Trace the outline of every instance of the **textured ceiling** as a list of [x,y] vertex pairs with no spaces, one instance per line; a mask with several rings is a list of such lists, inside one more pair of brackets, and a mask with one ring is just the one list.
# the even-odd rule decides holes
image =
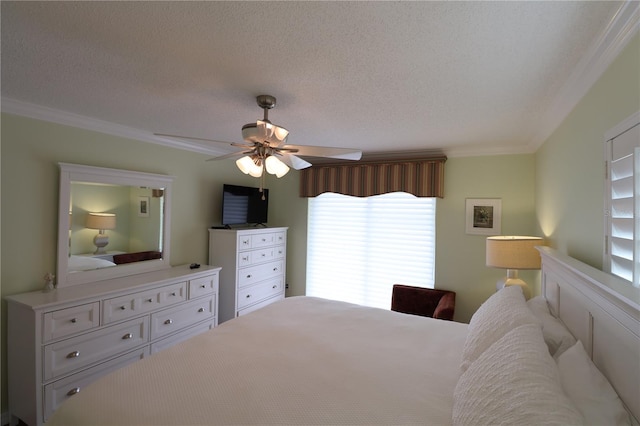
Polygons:
[[[2,69],[2,101],[14,100],[89,117],[149,133],[171,133],[234,142],[241,141],[241,126],[262,117],[254,96],[267,93],[277,97],[277,107],[270,112],[270,120],[291,130],[290,144],[359,148],[365,152],[442,150],[446,152],[531,152],[545,118],[582,59],[595,45],[622,4],[618,2],[114,2],[1,2]],[[227,146],[210,145],[221,153]]]

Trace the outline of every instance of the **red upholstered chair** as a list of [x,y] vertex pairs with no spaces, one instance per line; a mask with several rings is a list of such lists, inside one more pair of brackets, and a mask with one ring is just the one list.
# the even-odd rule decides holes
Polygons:
[[398,284],[394,284],[392,294],[391,310],[398,312],[447,320],[453,320],[455,305],[455,292],[446,290],[431,289]]

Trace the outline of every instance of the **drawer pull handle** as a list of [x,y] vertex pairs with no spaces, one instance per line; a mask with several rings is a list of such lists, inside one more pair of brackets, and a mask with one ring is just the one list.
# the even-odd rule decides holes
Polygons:
[[278,269],[279,268],[275,267],[273,269],[274,273],[276,271],[278,271]]
[[262,242],[266,242],[266,239],[264,238],[262,238]]
[[69,321],[72,323],[77,323],[77,318],[73,318]]
[[272,289],[276,289],[278,286],[277,285],[273,285],[272,288]]
[[266,257],[266,254],[264,253],[261,254],[262,257]]
[[80,352],[78,351],[74,351],[70,353],[65,357],[69,359],[80,357]]
[[199,308],[198,312],[201,313],[205,311],[205,309],[201,307],[202,308]]
[[121,306],[120,309],[122,310],[126,310],[126,307],[125,306]]
[[246,296],[247,299],[251,297],[250,293],[249,295],[248,293]]
[[124,340],[132,339],[133,337],[134,336],[130,333],[125,334],[122,338]]
[[164,321],[164,323],[165,325],[169,325],[173,323],[172,319],[168,319]]
[[171,296],[176,296],[176,294],[177,293],[173,292],[172,291]]
[[249,274],[249,275],[246,276],[246,278],[250,278],[253,276]]
[[250,259],[248,257],[244,257],[242,258],[244,261],[248,261]]
[[206,284],[205,286],[204,284],[199,287],[203,289],[206,288]]
[[79,387],[75,387],[67,392],[67,396],[72,396],[80,392],[80,388]]
[[154,301],[153,300],[152,298],[148,298],[150,299],[146,299],[148,300],[146,301],[150,303]]

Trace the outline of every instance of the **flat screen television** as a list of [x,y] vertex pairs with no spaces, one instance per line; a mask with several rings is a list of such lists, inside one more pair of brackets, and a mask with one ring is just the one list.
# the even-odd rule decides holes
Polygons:
[[263,188],[261,193],[259,188],[225,184],[223,186],[222,213],[222,225],[226,227],[231,225],[254,224],[267,224],[269,189]]

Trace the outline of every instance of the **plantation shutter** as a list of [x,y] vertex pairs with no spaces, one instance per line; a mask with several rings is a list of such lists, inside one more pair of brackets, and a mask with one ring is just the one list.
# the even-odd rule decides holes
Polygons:
[[606,219],[605,266],[612,273],[631,282],[636,287],[640,286],[640,123],[636,123],[631,127],[606,141],[605,150],[607,158],[607,164]]

